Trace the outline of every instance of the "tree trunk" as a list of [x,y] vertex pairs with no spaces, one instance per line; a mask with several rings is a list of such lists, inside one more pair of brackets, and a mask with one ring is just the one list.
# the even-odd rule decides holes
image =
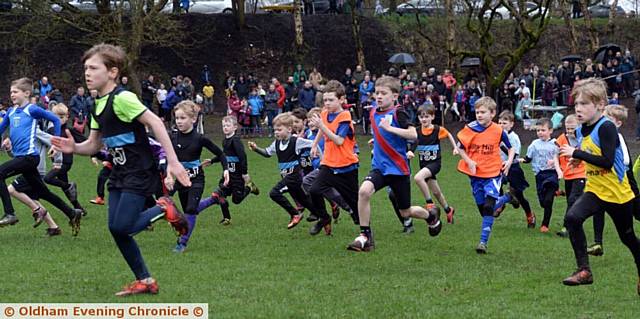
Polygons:
[[572,7],[571,1],[567,0],[561,0],[559,5],[560,11],[563,17],[566,26],[569,32],[570,40],[570,51],[573,55],[578,53],[578,40],[575,28],[572,17],[572,10],[571,5]]
[[391,13],[395,13],[397,8],[397,0],[389,0],[389,5],[388,12]]
[[447,21],[447,35],[446,39],[447,59],[447,66],[450,70],[454,67],[455,63],[455,30],[455,13],[453,8],[453,4],[454,0],[445,0],[445,6]]
[[126,49],[129,62],[128,68],[129,72],[128,76],[132,87],[131,90],[137,94],[141,93],[140,81],[136,73],[138,69],[144,34],[144,4],[142,0],[130,0],[131,8],[130,18],[131,28],[127,33],[128,35],[126,44]]
[[294,20],[295,40],[296,47],[298,52],[303,52],[304,46],[303,26],[302,19],[302,15],[300,5],[300,1],[294,0],[293,16]]
[[233,12],[236,18],[236,25],[239,30],[246,28],[245,11],[245,0],[232,0],[232,6]]
[[355,8],[356,8],[356,0],[349,0],[350,7],[352,8],[351,12],[352,28],[352,33],[355,45],[356,51],[357,64],[361,65],[364,70],[366,70],[365,61],[364,49],[360,33],[360,16]]
[[177,14],[179,14],[181,10],[180,5],[180,0],[173,0],[173,2],[172,13]]
[[607,26],[607,35],[609,40],[611,40],[613,35],[615,31],[615,23],[617,11],[618,0],[613,0],[610,7],[609,18]]
[[584,15],[585,24],[587,27],[589,33],[589,37],[590,51],[593,52],[598,49],[599,45],[599,41],[597,31],[594,26],[591,15],[588,9],[589,4],[589,0],[580,0],[581,8]]

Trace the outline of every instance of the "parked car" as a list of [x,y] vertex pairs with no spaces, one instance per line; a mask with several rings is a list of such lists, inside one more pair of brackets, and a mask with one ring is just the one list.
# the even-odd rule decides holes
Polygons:
[[7,0],[0,0],[0,12],[7,12],[11,11],[12,7],[12,2]]
[[[212,14],[230,14],[233,12],[232,5],[232,0],[190,0],[189,13]],[[170,0],[166,5],[161,11],[165,13],[171,13],[173,10],[173,4]]]
[[426,15],[430,16],[445,15],[445,10],[443,7],[436,5],[433,0],[410,0],[397,6],[396,11],[399,15],[406,14],[413,14],[417,13]]
[[[611,8],[609,5],[605,5],[599,4],[601,5],[595,5],[588,8],[589,11],[592,17],[597,18],[605,18],[609,17],[609,15]],[[627,14],[621,6],[617,6],[616,9],[616,15],[620,17],[623,17]]]
[[[531,16],[535,15],[539,13],[541,14],[545,11],[545,7],[539,7],[535,2],[526,1],[525,6],[526,12]],[[509,9],[503,6],[500,6],[495,10],[494,19],[509,19],[513,18]],[[484,18],[489,18],[491,14],[490,9],[484,13]],[[514,6],[516,10],[520,10],[517,2],[513,2],[513,6]],[[546,13],[549,14],[549,12]]]
[[[259,11],[263,12],[280,13],[286,12],[293,13],[293,1],[289,0],[263,0],[258,3],[258,7]],[[313,0],[313,4],[314,14],[324,14],[329,13],[330,5],[328,0]],[[302,11],[305,8],[301,0],[300,7]]]
[[[94,0],[75,0],[71,1],[67,1],[69,5],[70,5],[76,8],[80,11],[88,13],[92,13],[97,14],[98,12],[97,7]],[[122,2],[118,0],[112,0],[110,3],[111,9],[114,10],[121,5],[125,11],[129,11],[131,8],[130,2],[126,0]],[[57,12],[61,12],[63,9],[63,7],[57,4],[53,4],[51,7],[52,11]]]

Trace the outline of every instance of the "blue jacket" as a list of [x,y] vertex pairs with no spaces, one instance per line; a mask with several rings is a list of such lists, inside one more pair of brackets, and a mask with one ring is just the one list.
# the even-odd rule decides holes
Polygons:
[[182,99],[177,93],[175,89],[171,88],[167,95],[166,99],[165,100],[162,105],[161,104],[162,109],[169,110],[173,109]]
[[71,116],[72,119],[76,117],[81,114],[86,117],[89,113],[89,109],[92,101],[86,96],[82,96],[74,95],[71,99],[69,104]]
[[312,88],[306,89],[308,88],[304,88],[299,91],[298,96],[299,105],[308,110],[314,107],[315,105],[315,92]]
[[264,107],[264,102],[260,96],[258,95],[250,95],[248,100],[248,104],[250,108],[251,112],[250,110],[252,116],[256,116],[261,115],[262,111]]
[[361,102],[366,101],[368,98],[368,93],[374,94],[374,85],[372,81],[369,81],[368,84],[363,81],[360,85],[359,87],[360,99]]
[[29,104],[23,107],[10,107],[0,123],[0,136],[8,128],[10,129],[9,136],[12,146],[12,151],[15,156],[39,156],[40,150],[36,141],[36,131],[37,127],[36,122],[39,119],[45,119],[51,121],[54,125],[54,134],[60,137],[61,125],[60,120],[52,113],[32,104]]

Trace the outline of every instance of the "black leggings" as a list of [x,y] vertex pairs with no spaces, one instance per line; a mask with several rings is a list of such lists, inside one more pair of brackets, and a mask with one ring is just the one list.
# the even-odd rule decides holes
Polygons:
[[53,169],[48,172],[44,178],[45,183],[58,187],[64,191],[69,188],[68,173],[72,166],[68,164],[62,164],[61,168],[57,169]]
[[298,211],[291,205],[289,201],[283,194],[288,191],[292,198],[306,208],[313,214],[319,217],[323,217],[317,213],[317,209],[313,206],[309,197],[307,196],[302,188],[302,177],[299,172],[294,172],[287,175],[273,187],[269,194],[270,198],[284,209],[289,215],[294,216],[298,214]]
[[37,167],[39,160],[39,156],[18,156],[0,165],[0,197],[2,200],[5,214],[16,215],[13,207],[6,183],[6,179],[14,175],[22,174],[34,192],[39,194],[40,198],[45,200],[57,207],[62,209],[66,216],[71,219],[75,216],[74,212],[64,201],[54,194],[47,188],[39,174]]
[[99,173],[97,180],[97,195],[102,198],[106,197],[105,196],[105,184],[106,184],[108,180],[112,170],[110,168],[104,167],[103,167]]
[[544,214],[542,222],[542,226],[549,226],[550,220],[552,215],[554,198],[557,187],[549,186],[545,186],[542,191],[542,196],[538,199],[540,199],[540,204],[544,211]]
[[635,261],[638,273],[640,276],[640,242],[636,236],[633,229],[633,200],[623,204],[617,204],[606,202],[600,199],[594,193],[588,192],[581,195],[565,216],[565,224],[567,228],[576,259],[577,267],[581,269],[589,268],[589,262],[587,252],[587,242],[583,227],[584,221],[599,212],[606,211],[612,219],[616,228],[620,239],[623,243],[631,252]]
[[323,194],[335,189],[342,197],[351,209],[353,213],[354,223],[359,224],[358,209],[358,192],[359,188],[358,181],[358,169],[343,173],[335,174],[331,168],[324,165],[320,167],[318,175],[309,190],[313,204],[318,212],[317,216],[324,219],[329,218],[326,209]]
[[528,214],[532,212],[529,201],[524,197],[524,195],[523,191],[514,189],[515,188],[510,188],[511,195],[515,197],[518,201],[526,214]]
[[198,206],[204,190],[204,183],[193,183],[191,187],[179,189],[178,193],[179,197],[184,214],[196,215]]

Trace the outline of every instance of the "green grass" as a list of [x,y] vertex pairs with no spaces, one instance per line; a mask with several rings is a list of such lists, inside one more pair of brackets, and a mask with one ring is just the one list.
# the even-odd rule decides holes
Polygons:
[[[334,235],[311,237],[307,232],[310,225],[305,222],[292,230],[286,230],[288,216],[268,198],[267,192],[278,180],[275,159],[265,159],[249,153],[250,173],[262,190],[260,197],[251,195],[239,206],[231,206],[233,226],[225,227],[218,224],[221,216],[218,206],[202,213],[188,249],[182,256],[171,253],[176,239],[167,224],[158,222],[153,232],[143,232],[136,237],[150,270],[161,286],[160,295],[118,299],[112,294],[133,277],[108,232],[106,225],[106,207],[90,206],[79,237],[73,238],[62,214],[54,211],[53,215],[64,228],[62,237],[46,238],[43,234],[45,226],[33,230],[29,211],[16,202],[21,223],[1,229],[0,267],[4,270],[0,293],[4,302],[208,302],[211,318],[599,318],[636,318],[640,310],[640,301],[635,291],[637,277],[631,255],[618,240],[611,222],[608,218],[605,234],[605,256],[591,259],[596,284],[584,287],[565,287],[559,282],[575,269],[573,254],[568,240],[526,228],[523,211],[509,209],[496,221],[487,256],[477,256],[474,250],[479,238],[481,219],[472,200],[468,179],[455,170],[456,160],[446,153],[438,179],[447,198],[457,211],[455,225],[446,225],[438,238],[429,237],[423,222],[416,222],[416,233],[404,236],[383,190],[374,196],[372,217],[377,246],[375,252],[358,254],[345,250],[345,246],[357,235],[358,230],[345,215],[334,228]],[[80,184],[80,197],[84,203],[94,196],[97,169],[85,158],[77,157],[71,177]],[[565,207],[565,198],[558,198],[551,228],[554,232],[559,229]],[[212,190],[220,172],[219,165],[207,169],[207,193]],[[370,166],[369,156],[362,156],[360,179],[364,178]],[[533,188],[526,193],[536,212],[542,217]],[[417,187],[412,187],[413,204],[422,204]],[[364,138],[359,141],[365,155],[368,150]],[[588,237],[593,235],[589,221],[586,226]],[[269,142],[263,138],[258,144],[265,146]],[[533,184],[531,173],[527,170],[529,181]]]

